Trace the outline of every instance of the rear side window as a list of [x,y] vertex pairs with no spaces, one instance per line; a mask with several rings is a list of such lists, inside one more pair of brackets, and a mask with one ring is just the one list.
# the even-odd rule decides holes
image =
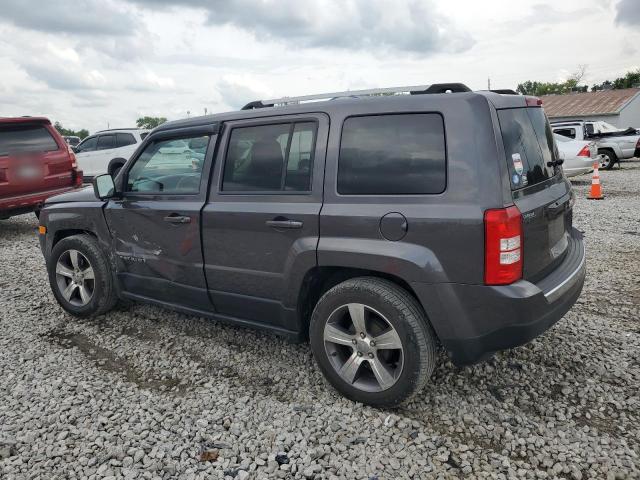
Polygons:
[[0,131],[0,156],[6,156],[12,153],[33,152],[47,152],[59,150],[59,148],[53,137],[44,126],[15,126],[3,127]]
[[343,126],[338,167],[338,193],[345,194],[436,194],[444,191],[446,183],[446,156],[444,126],[442,117],[438,114],[401,114],[354,117],[346,119]]
[[557,157],[552,132],[543,110],[539,108],[517,108],[513,109],[498,110],[498,115],[507,162],[509,169],[512,190],[540,183],[554,176],[555,171],[553,166],[549,166],[549,162],[555,161]]
[[310,191],[314,148],[315,150],[316,122],[299,122],[234,128],[231,133],[225,161],[222,190],[228,192],[277,192],[281,191],[304,192]]
[[102,150],[115,148],[115,135],[103,135],[98,137],[98,140],[96,150]]
[[576,137],[576,130],[573,128],[562,128],[560,129],[554,129],[553,132],[557,134],[568,138],[575,139]]
[[118,148],[134,144],[136,143],[136,141],[133,135],[128,133],[117,133],[116,136],[116,148]]

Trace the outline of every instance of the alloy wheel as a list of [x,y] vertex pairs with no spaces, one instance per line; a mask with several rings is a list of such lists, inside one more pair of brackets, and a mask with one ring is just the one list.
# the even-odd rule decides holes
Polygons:
[[363,391],[378,392],[391,388],[397,381],[402,371],[404,360],[404,353],[401,340],[396,330],[384,315],[370,307],[359,303],[349,303],[338,308],[330,315],[325,325],[323,337],[326,351],[331,364],[335,370],[345,382]]
[[87,257],[79,251],[74,249],[70,249],[61,254],[56,264],[56,282],[60,292],[64,299],[72,305],[79,307],[83,307],[89,303],[95,291],[95,276],[94,271]]

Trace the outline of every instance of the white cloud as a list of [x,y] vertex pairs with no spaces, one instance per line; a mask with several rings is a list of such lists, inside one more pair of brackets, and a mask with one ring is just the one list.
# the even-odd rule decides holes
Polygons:
[[[556,81],[575,71],[579,64],[586,64],[588,85],[618,76],[636,64],[640,33],[631,26],[634,2],[616,0],[605,6],[600,0],[565,0],[561,5],[543,0],[487,0],[479,3],[466,0],[344,0],[271,1],[263,0],[97,0],[38,2],[31,0],[5,0],[0,15],[0,115],[45,115],[72,128],[102,129],[110,126],[132,126],[140,115],[159,115],[174,119],[204,113],[237,109],[250,100],[351,89],[461,81],[475,89],[486,88],[488,76],[495,88],[513,88],[523,80]],[[569,38],[573,49],[569,56],[564,46]]]

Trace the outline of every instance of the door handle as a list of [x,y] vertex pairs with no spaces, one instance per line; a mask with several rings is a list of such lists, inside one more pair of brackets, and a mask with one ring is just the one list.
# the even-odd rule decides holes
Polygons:
[[183,216],[176,214],[172,214],[165,217],[164,216],[164,221],[175,224],[183,224],[190,223],[191,221],[191,217],[187,216]]
[[275,219],[273,220],[269,220],[265,222],[267,226],[277,229],[299,229],[303,227],[303,222],[299,221],[292,220],[286,219]]

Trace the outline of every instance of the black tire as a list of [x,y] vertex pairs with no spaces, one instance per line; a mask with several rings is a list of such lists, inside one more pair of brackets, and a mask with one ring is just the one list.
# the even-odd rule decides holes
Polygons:
[[[61,240],[55,245],[48,261],[47,267],[50,285],[56,299],[63,309],[74,316],[85,318],[104,314],[113,308],[118,300],[108,260],[105,254],[101,251],[95,238],[87,234],[81,234],[68,237]],[[75,250],[81,253],[88,262],[93,271],[94,279],[92,283],[93,289],[91,297],[86,305],[74,305],[63,296],[56,272],[56,267],[62,256],[71,250]]]
[[[436,338],[421,307],[412,295],[390,281],[373,277],[360,277],[348,280],[333,287],[323,295],[315,306],[310,323],[310,342],[314,357],[325,378],[343,395],[349,399],[376,407],[396,407],[421,391],[435,368],[437,356]],[[356,381],[349,383],[341,377],[335,366],[337,352],[328,353],[324,337],[325,326],[335,312],[351,303],[362,304],[383,315],[388,324],[396,331],[402,345],[402,368],[391,387],[378,391],[366,391],[355,386]],[[367,368],[372,373],[371,362],[364,372],[359,371],[358,375],[368,375]],[[354,346],[353,350],[355,355],[361,348]],[[349,346],[339,346],[347,350]]]
[[602,156],[600,163],[602,167],[607,170],[611,170],[615,165],[618,161],[617,157],[613,151],[607,150],[602,150],[597,153]]

